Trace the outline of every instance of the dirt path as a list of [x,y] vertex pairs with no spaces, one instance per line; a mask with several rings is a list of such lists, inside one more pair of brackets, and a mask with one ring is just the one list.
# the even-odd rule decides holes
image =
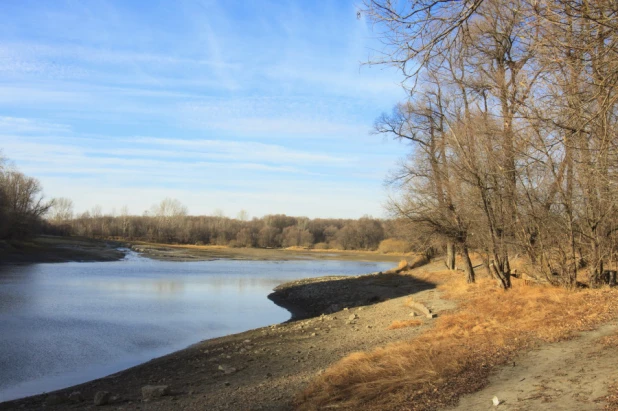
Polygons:
[[[521,355],[512,365],[500,368],[490,379],[489,385],[481,391],[462,397],[458,406],[450,410],[500,410],[504,411],[569,410],[577,411],[594,410],[603,410],[605,405],[603,398],[607,393],[608,385],[615,382],[618,377],[618,346],[603,346],[599,341],[603,336],[615,335],[618,331],[618,323],[612,322],[590,332],[585,332],[570,340],[557,343],[546,344],[539,348]],[[492,399],[495,395],[502,403],[498,406],[493,406]]]
[[[16,409],[27,410],[103,409],[128,410],[290,410],[292,399],[312,378],[334,362],[355,351],[370,350],[393,341],[410,338],[431,327],[434,320],[418,316],[424,322],[420,326],[391,330],[386,329],[393,321],[410,319],[412,310],[405,305],[409,294],[439,314],[455,307],[452,302],[440,299],[440,293],[432,284],[406,275],[383,274],[339,278],[307,280],[289,283],[276,292],[282,295],[274,300],[287,301],[286,306],[302,308],[294,312],[298,318],[319,314],[314,317],[202,342],[186,349],[105,378],[53,393],[0,404],[0,410]],[[147,402],[142,401],[141,387],[149,385],[168,385],[172,394]],[[93,400],[98,391],[108,391],[112,396],[107,407],[94,407]],[[68,398],[73,391],[81,394],[73,396],[74,401]],[[319,313],[337,310],[325,316]]]

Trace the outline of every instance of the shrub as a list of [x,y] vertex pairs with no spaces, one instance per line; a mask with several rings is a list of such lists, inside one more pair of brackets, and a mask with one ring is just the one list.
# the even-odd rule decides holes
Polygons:
[[329,249],[329,247],[328,243],[322,242],[318,243],[316,243],[313,247],[314,249],[323,250]]
[[407,241],[391,238],[390,238],[384,240],[380,242],[378,249],[379,253],[406,253],[412,251],[411,246]]

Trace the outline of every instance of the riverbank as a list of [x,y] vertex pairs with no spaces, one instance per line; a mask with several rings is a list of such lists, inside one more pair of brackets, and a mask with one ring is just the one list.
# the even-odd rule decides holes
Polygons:
[[524,281],[513,279],[513,289],[505,292],[497,287],[494,280],[478,275],[477,284],[466,284],[463,275],[443,270],[443,262],[434,262],[420,268],[397,274],[374,274],[351,277],[326,277],[295,281],[279,286],[269,297],[292,312],[297,320],[201,342],[185,349],[104,378],[55,392],[0,404],[0,411],[17,409],[40,410],[93,409],[97,397],[116,410],[316,410],[328,408],[351,410],[380,410],[495,409],[492,398],[505,410],[563,409],[568,410],[617,409],[618,385],[614,371],[618,365],[618,290],[610,288],[595,290],[568,290],[546,286],[528,286]]
[[164,261],[205,261],[223,259],[257,261],[284,261],[313,259],[320,260],[364,261],[373,262],[396,262],[411,256],[403,254],[383,254],[371,251],[315,250],[296,248],[284,249],[234,248],[223,246],[172,245],[143,242],[129,242],[93,239],[84,237],[39,236],[33,239],[24,241],[0,242],[0,263],[17,264],[63,262],[77,261],[81,262],[114,261],[122,259],[126,254],[118,248],[128,248],[148,258]]
[[[447,310],[454,308],[454,304],[441,298],[433,283],[407,275],[388,274],[349,277],[321,278],[291,282],[279,287],[270,298],[295,309],[297,317],[303,320],[252,330],[243,333],[201,342],[186,349],[154,360],[111,376],[52,393],[0,404],[0,410],[19,409],[38,410],[44,407],[51,410],[92,408],[96,392],[110,392],[110,401],[114,409],[185,410],[281,410],[290,409],[294,396],[310,381],[332,364],[347,355],[360,350],[370,350],[391,342],[408,339],[431,327],[435,319],[416,317],[412,326],[387,330],[394,320],[410,321],[412,311],[407,305],[408,295],[424,303],[439,315]],[[142,401],[142,387],[148,385],[165,385],[169,387],[170,394],[146,404]]]
[[124,245],[118,242],[97,240],[81,237],[40,236],[30,240],[18,241],[0,241],[0,263],[13,264],[48,263],[77,261],[81,262],[114,261],[124,258],[125,253],[118,249]]
[[149,258],[168,261],[200,261],[220,259],[264,261],[279,261],[312,259],[381,262],[398,262],[403,258],[410,258],[410,255],[402,254],[383,254],[373,251],[324,250],[318,250],[297,248],[279,249],[249,248],[235,248],[224,246],[202,245],[174,245],[143,242],[138,241],[127,244],[129,248]]

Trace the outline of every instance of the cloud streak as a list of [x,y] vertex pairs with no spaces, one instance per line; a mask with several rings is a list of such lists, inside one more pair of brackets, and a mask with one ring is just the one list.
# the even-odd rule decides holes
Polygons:
[[78,198],[83,207],[98,203],[109,209],[124,204],[144,207],[144,198],[173,196],[177,192],[181,201],[194,204],[193,212],[208,212],[212,208],[234,207],[239,201],[255,204],[253,215],[268,212],[268,200],[276,212],[340,217],[354,209],[353,215],[380,214],[381,180],[399,154],[399,148],[368,135],[374,119],[403,97],[395,72],[358,66],[374,45],[366,22],[356,20],[353,2],[313,4],[298,0],[246,2],[241,6],[232,2],[210,1],[147,4],[114,0],[89,4],[35,1],[36,8],[19,2],[9,4],[0,21],[0,147],[21,169],[43,180],[49,195]]

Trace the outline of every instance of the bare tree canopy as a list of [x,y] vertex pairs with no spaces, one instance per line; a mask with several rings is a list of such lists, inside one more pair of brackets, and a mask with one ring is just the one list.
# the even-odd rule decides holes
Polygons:
[[374,132],[410,142],[413,152],[390,179],[399,192],[389,203],[392,213],[423,225],[430,234],[458,247],[464,259],[470,282],[475,278],[468,254],[472,248],[484,254],[488,271],[505,288],[510,287],[512,255],[526,255],[532,272],[554,282],[574,287],[579,272],[585,268],[593,285],[599,284],[607,268],[617,270],[617,199],[618,122],[618,3],[607,1],[572,2],[568,1],[485,0],[481,1],[408,1],[366,0],[364,13],[373,23],[384,44],[384,51],[372,64],[393,64],[400,68],[411,97],[397,106],[392,114],[378,118]]

